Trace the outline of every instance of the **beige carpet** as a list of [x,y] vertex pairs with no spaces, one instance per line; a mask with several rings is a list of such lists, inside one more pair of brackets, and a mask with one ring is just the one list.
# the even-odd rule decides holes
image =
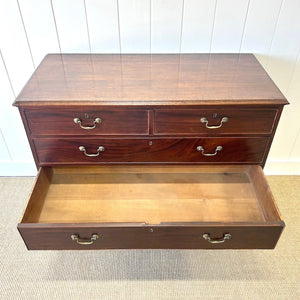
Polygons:
[[16,225],[21,215],[33,182],[33,178],[0,178],[0,299],[84,299],[139,299],[273,299],[300,299],[299,247],[300,241],[299,234],[300,218],[299,209],[300,187],[300,176],[269,176],[268,179],[280,210],[286,222],[286,228],[275,250],[224,250],[220,251],[198,250],[141,250],[85,251],[27,251],[16,229]]

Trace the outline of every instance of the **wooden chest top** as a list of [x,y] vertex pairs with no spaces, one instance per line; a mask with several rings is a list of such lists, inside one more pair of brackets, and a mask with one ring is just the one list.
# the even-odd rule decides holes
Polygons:
[[83,105],[195,105],[201,105],[244,104],[259,105],[272,104],[279,105],[288,103],[285,98],[256,59],[253,54],[62,54],[49,54],[44,59],[15,101],[15,106],[30,105],[58,105],[62,104]]

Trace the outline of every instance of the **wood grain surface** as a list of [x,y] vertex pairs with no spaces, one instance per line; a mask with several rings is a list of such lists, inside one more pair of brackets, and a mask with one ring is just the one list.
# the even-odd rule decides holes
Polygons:
[[[263,186],[268,185],[260,172],[261,168],[256,166],[243,167],[239,166],[204,167],[172,166],[167,167],[151,166],[129,168],[125,166],[119,166],[112,169],[105,167],[63,167],[42,169],[39,178],[49,173],[53,174],[50,182],[37,181],[34,194],[29,201],[28,207],[21,222],[18,227],[29,249],[92,249],[127,248],[216,248],[274,248],[284,225],[278,214],[271,194],[262,195],[261,191],[257,192],[257,185],[252,183],[258,177]],[[71,234],[78,234],[83,238],[89,238],[95,232],[101,237],[92,245],[86,247],[78,245],[70,239]],[[220,238],[226,233],[232,234],[232,239],[221,244],[213,245],[201,238],[204,233],[209,233],[211,237]],[[266,217],[266,208],[270,209]],[[40,199],[36,196],[40,193]]]
[[61,104],[65,101],[70,104],[83,103],[87,105],[99,104],[120,105],[124,104],[141,105],[156,104],[160,105],[177,104],[191,104],[198,105],[202,103],[223,104],[223,100],[226,104],[287,104],[286,99],[269,77],[257,60],[252,54],[121,54],[51,54],[46,56],[16,100],[15,105],[26,105]]
[[[198,133],[211,135],[220,134],[270,134],[273,128],[274,120],[278,110],[272,109],[249,109],[247,110],[239,108],[233,109],[229,109],[224,106],[222,107],[217,107],[214,109],[209,110],[204,108],[200,109],[183,109],[155,110],[154,115],[154,133],[159,135],[168,134],[176,135],[185,134],[187,135],[200,134]],[[221,125],[221,127],[212,129],[206,127],[206,124],[208,127]],[[206,118],[208,124],[201,122],[202,118]],[[221,122],[223,118],[227,118],[226,122]]]
[[[211,164],[212,163],[262,163],[268,142],[268,138],[262,137],[215,137],[193,138],[142,138],[138,139],[126,138],[121,139],[119,138],[88,138],[82,137],[78,138],[38,138],[33,140],[37,152],[40,165],[49,165],[58,163],[63,164],[100,164],[105,162],[124,163],[149,162],[155,163],[164,162],[179,162],[196,163],[198,162]],[[86,150],[87,154],[97,154],[97,149],[101,146],[106,149],[95,157],[87,157],[84,153],[79,150],[79,146],[84,146]],[[202,146],[205,151],[197,151],[197,146]],[[215,152],[218,146],[222,146],[222,150]],[[216,152],[214,156],[206,156],[202,154],[213,154]]]
[[[142,248],[219,249],[274,248],[284,225],[260,166],[246,166],[254,163],[264,166],[283,106],[288,102],[252,54],[157,54],[153,55],[133,54],[52,54],[47,55],[15,101],[19,108],[37,165],[42,166],[22,221],[17,227],[29,249],[89,249]],[[82,238],[89,238],[95,232],[101,237],[90,246],[79,245],[71,239],[71,234],[78,234]],[[202,237],[205,232],[213,238],[220,238],[228,232],[233,238],[221,244],[211,244]],[[223,117],[229,118],[220,128],[209,129],[199,120],[203,117],[207,118],[208,126],[218,126]],[[82,129],[73,119],[79,118],[83,126],[93,126],[95,118],[101,118],[101,123],[96,125],[94,129]],[[101,145],[102,149],[98,156],[90,156],[97,154]]]
[[[274,249],[282,231],[282,226],[274,223],[269,225],[263,224],[242,225],[240,224],[231,225],[227,224],[211,224],[195,225],[153,226],[145,224],[134,226],[126,224],[102,226],[98,224],[83,224],[79,226],[78,224],[56,224],[52,225],[46,224],[37,225],[37,224],[21,224],[17,227],[26,245],[29,250],[82,250],[117,249]],[[77,234],[82,238],[89,238],[96,233],[100,237],[91,245],[79,245],[71,239],[71,234]],[[232,237],[224,243],[218,244],[211,244],[202,237],[204,233],[209,233],[212,238],[221,238],[226,233],[230,233]]]
[[[47,107],[26,109],[25,113],[31,135],[106,135],[149,135],[148,124],[148,110],[134,110],[130,107],[125,107],[122,109],[117,110],[113,108],[103,108],[98,106],[90,107],[81,106],[83,107],[55,107]],[[83,127],[93,127],[96,118],[100,118],[101,122],[93,129],[84,129],[74,122],[74,118],[79,118]]]

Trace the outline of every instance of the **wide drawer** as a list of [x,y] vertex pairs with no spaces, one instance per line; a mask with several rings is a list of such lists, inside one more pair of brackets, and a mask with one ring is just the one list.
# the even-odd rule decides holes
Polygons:
[[133,139],[105,139],[75,138],[66,139],[38,138],[33,140],[37,153],[38,158],[41,165],[46,165],[59,163],[64,164],[98,164],[110,162],[114,163],[135,162],[152,162],[207,163],[261,163],[269,140],[263,137],[259,138],[249,137],[245,138],[237,137],[221,137],[211,138],[207,137],[205,138],[175,138]]
[[20,232],[28,249],[75,249],[80,250],[97,249],[142,248],[212,249],[227,249],[274,248],[284,226],[261,168],[257,166],[160,166],[141,165],[137,166],[100,166],[44,167],[40,169],[35,185],[22,219],[18,226]]
[[172,134],[176,135],[185,134],[227,134],[270,134],[273,128],[275,118],[277,113],[277,109],[217,109],[188,109],[176,110],[166,109],[156,110],[154,114],[154,134]]
[[99,109],[99,107],[89,107],[85,108],[81,107],[74,107],[60,108],[40,108],[25,109],[25,113],[30,133],[33,135],[146,135],[149,133],[148,118],[148,110],[133,110],[128,109],[124,110],[104,109]]

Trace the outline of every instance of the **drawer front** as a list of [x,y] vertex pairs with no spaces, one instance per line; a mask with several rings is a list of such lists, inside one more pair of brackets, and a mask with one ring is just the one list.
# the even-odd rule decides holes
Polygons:
[[197,109],[193,110],[189,109],[185,109],[181,110],[156,110],[154,116],[154,134],[172,134],[176,135],[185,134],[237,134],[270,134],[273,128],[274,121],[276,116],[277,110],[273,109],[243,109],[233,110],[225,109],[221,109],[209,110],[205,109],[201,110]]
[[59,108],[55,109],[51,108],[35,109],[26,109],[25,113],[31,135],[145,135],[149,133],[148,124],[148,111],[144,110],[119,110],[99,109],[99,107],[90,108],[73,107],[75,108]]
[[[280,236],[283,227],[279,225],[243,226],[236,225],[228,226],[157,226],[153,227],[147,226],[127,227],[104,227],[85,224],[81,226],[78,223],[77,226],[65,225],[60,224],[49,227],[41,225],[35,226],[28,224],[19,224],[19,230],[28,249],[33,250],[66,250],[70,249],[77,250],[108,249],[196,249],[270,249],[274,248]],[[91,244],[79,244],[70,237],[77,234],[80,242],[94,242]],[[212,241],[217,240],[222,243],[212,243],[202,237],[205,234],[209,235]],[[222,242],[224,235],[230,233],[230,238],[226,239]],[[99,237],[93,241],[90,239],[95,233]]]
[[34,139],[34,143],[36,148],[39,161],[42,165],[60,163],[96,164],[108,162],[122,163],[131,162],[153,162],[184,163],[234,163],[238,162],[249,163],[261,163],[268,143],[268,138],[224,138],[196,138],[140,139],[50,139],[46,138]]

